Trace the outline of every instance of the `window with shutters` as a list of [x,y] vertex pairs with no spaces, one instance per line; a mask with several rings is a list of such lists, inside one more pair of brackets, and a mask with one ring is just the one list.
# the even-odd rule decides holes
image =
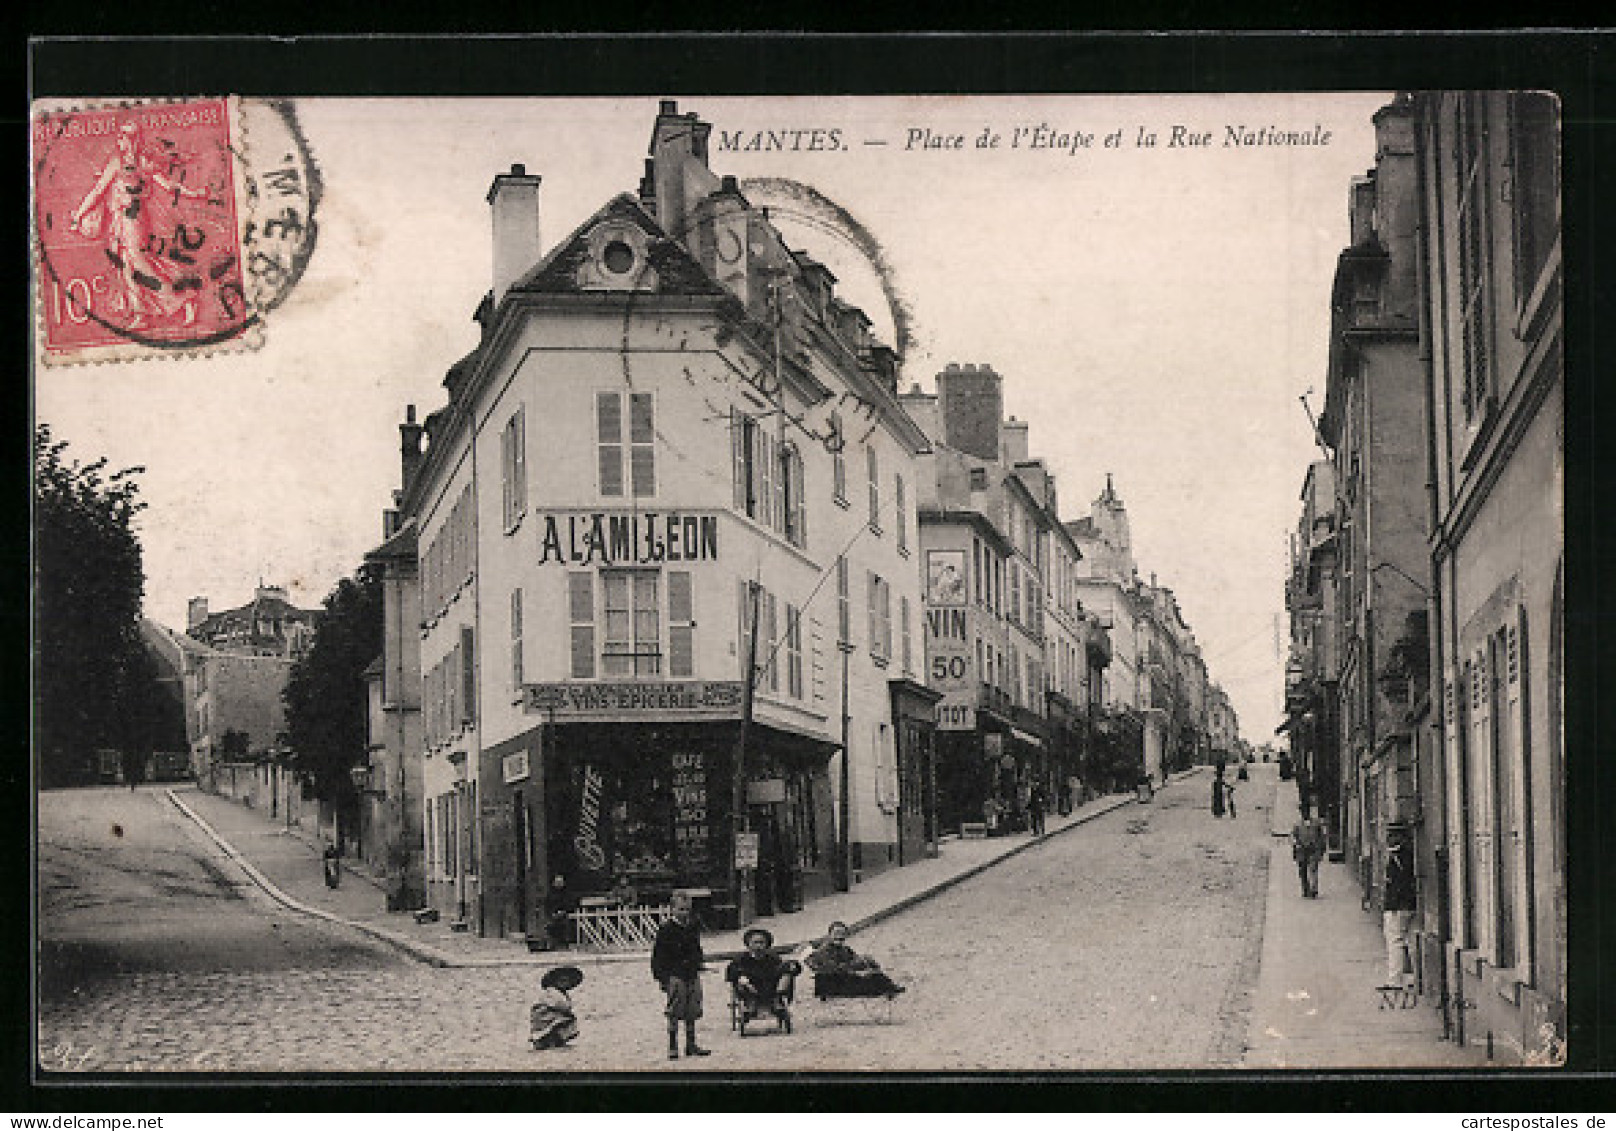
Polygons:
[[603,497],[619,498],[629,494],[636,498],[653,497],[656,491],[654,399],[651,393],[632,392],[626,395],[616,391],[600,391],[596,396],[598,490]]
[[694,677],[694,639],[695,627],[692,576],[688,571],[669,571],[667,578],[668,597],[669,675],[674,679]]
[[782,441],[756,419],[732,408],[730,424],[735,510],[780,533],[794,546],[806,547],[807,510],[804,483],[804,465],[800,451],[794,444]]
[[841,416],[839,412],[831,412],[828,421],[830,435],[837,440],[832,444],[833,466],[833,501],[845,509],[849,506],[846,487],[846,465]]
[[596,674],[595,646],[594,577],[590,572],[568,573],[568,602],[570,626],[570,676],[577,679],[594,679]]
[[515,529],[526,510],[525,433],[525,409],[519,408],[508,420],[501,434],[501,465],[502,511],[504,529],[508,533]]
[[1454,137],[1456,185],[1456,232],[1458,247],[1458,287],[1462,365],[1461,399],[1467,424],[1479,416],[1492,392],[1492,367],[1488,277],[1491,261],[1488,230],[1486,162],[1488,131],[1486,95],[1474,92],[1457,94]]
[[906,677],[914,673],[911,625],[911,608],[910,599],[904,595],[900,600],[901,671]]
[[797,607],[788,603],[786,607],[785,640],[787,679],[787,694],[796,699],[803,699],[805,694],[801,612]]
[[510,598],[510,664],[511,686],[513,691],[520,692],[524,682],[523,630],[523,605],[522,590],[518,588],[512,590]]
[[476,659],[474,644],[474,631],[471,625],[463,625],[460,630],[459,659],[459,711],[455,721],[462,726],[475,726],[477,719],[476,703],[477,697]]
[[474,778],[464,783],[463,788],[464,811],[462,817],[462,821],[465,832],[465,847],[464,870],[467,875],[474,876],[478,873],[479,850],[478,841],[479,822],[478,817],[478,782]]
[[1517,283],[1516,305],[1523,309],[1536,291],[1558,241],[1561,216],[1557,101],[1552,94],[1522,92],[1510,95],[1511,139],[1511,184],[1514,208],[1518,270],[1512,273]]
[[872,443],[865,446],[868,487],[868,525],[871,531],[877,535],[881,534],[880,506],[879,458],[875,447]]
[[760,613],[762,617],[759,661],[767,666],[767,682],[770,690],[777,692],[780,686],[780,665],[778,658],[779,629],[777,616],[778,608],[776,595],[764,589],[761,593]]
[[849,564],[845,556],[837,558],[836,575],[838,614],[838,640],[841,645],[848,646],[852,645],[851,632],[851,604]]
[[872,657],[880,664],[884,665],[890,660],[892,647],[892,635],[890,589],[889,582],[870,571],[867,577],[867,598],[869,618],[869,646]]
[[874,725],[873,741],[874,749],[873,767],[876,800],[879,808],[887,813],[896,810],[898,798],[898,781],[893,730],[889,724],[877,721]]
[[894,485],[894,518],[898,552],[906,556],[909,552],[908,535],[907,500],[906,482],[902,475],[896,475]]

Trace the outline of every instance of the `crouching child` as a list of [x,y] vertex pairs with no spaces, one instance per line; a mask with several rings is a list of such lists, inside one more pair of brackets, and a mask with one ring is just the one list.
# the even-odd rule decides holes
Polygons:
[[579,1031],[574,1009],[569,995],[583,980],[582,971],[573,966],[561,966],[548,971],[542,976],[540,998],[530,1009],[530,1043],[537,1050],[562,1047],[577,1037]]

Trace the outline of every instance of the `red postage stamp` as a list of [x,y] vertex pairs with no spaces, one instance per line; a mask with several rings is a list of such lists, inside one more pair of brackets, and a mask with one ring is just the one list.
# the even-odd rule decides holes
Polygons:
[[46,360],[121,353],[129,345],[146,352],[204,347],[237,339],[252,325],[254,314],[244,276],[238,159],[231,103],[226,98],[38,113],[32,123],[37,292]]

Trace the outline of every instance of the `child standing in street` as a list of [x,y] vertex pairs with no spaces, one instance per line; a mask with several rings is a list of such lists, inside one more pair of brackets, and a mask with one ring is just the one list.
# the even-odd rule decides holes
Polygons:
[[563,966],[546,971],[541,980],[541,996],[530,1010],[530,1043],[537,1050],[562,1047],[579,1035],[575,1013],[568,993],[583,981],[582,971],[573,966]]
[[652,973],[664,992],[668,1039],[668,1059],[678,1059],[678,1030],[682,1022],[685,1029],[685,1054],[697,1057],[710,1055],[709,1051],[697,1045],[695,1024],[703,1013],[700,973],[704,966],[704,957],[694,916],[692,897],[686,892],[674,892],[671,901],[673,918],[662,924],[655,939],[651,959]]

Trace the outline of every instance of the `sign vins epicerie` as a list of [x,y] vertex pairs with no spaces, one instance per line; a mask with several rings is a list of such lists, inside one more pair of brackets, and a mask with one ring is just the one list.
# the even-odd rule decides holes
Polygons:
[[661,514],[656,512],[622,513],[594,512],[543,516],[539,564],[556,563],[579,565],[641,565],[674,562],[716,561],[718,556],[718,516],[710,515]]

